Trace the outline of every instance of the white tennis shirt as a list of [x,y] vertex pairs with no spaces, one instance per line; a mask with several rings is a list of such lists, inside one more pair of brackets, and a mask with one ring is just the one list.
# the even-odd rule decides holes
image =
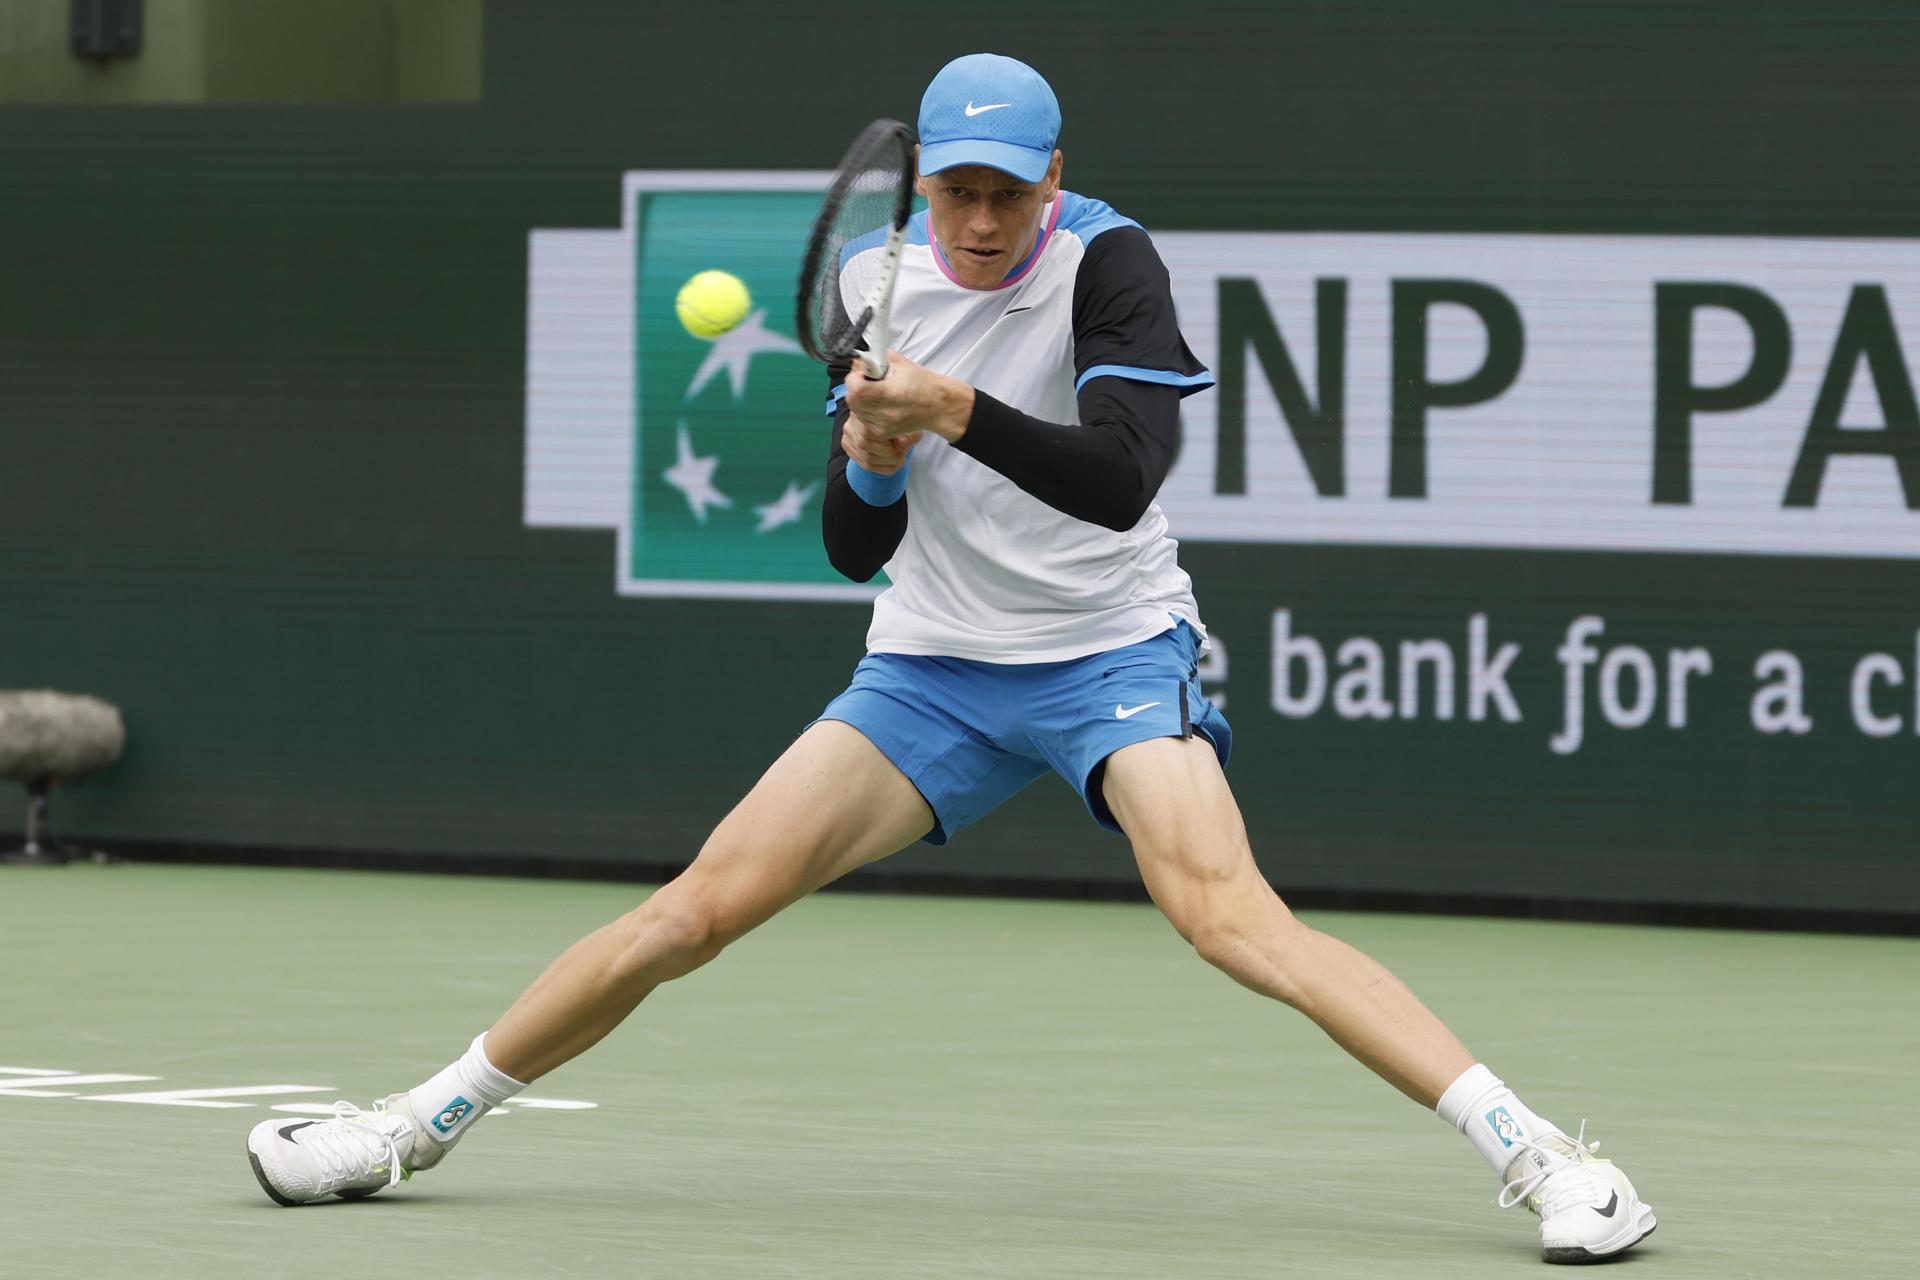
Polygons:
[[[1190,578],[1179,566],[1165,516],[1154,502],[1131,529],[1119,532],[1066,515],[1027,493],[993,469],[928,432],[909,456],[907,530],[884,570],[892,584],[877,598],[867,640],[869,652],[948,656],[1000,663],[1028,664],[1074,659],[1140,642],[1184,619],[1205,637]],[[1062,191],[1046,211],[1036,249],[996,288],[978,291],[956,282],[932,239],[924,210],[911,221],[893,302],[891,347],[930,370],[952,376],[1026,414],[1055,423],[1078,424],[1077,386],[1097,376],[1115,376],[1197,390],[1213,383],[1179,338],[1163,268],[1137,225],[1100,202]],[[1126,252],[1089,253],[1098,237],[1128,228]],[[865,307],[850,282],[862,275],[850,261],[841,281],[850,315]],[[1124,279],[1083,280],[1082,272],[1122,272]],[[845,394],[838,386],[827,404],[831,414]]]

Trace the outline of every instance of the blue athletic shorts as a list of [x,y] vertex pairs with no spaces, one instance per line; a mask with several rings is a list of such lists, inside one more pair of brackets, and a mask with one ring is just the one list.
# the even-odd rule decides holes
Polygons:
[[818,719],[849,723],[875,744],[915,785],[936,816],[928,843],[944,844],[955,832],[981,818],[1049,770],[1057,772],[1077,790],[1098,824],[1120,831],[1099,790],[1105,758],[1123,747],[1155,738],[1200,735],[1211,744],[1224,767],[1230,754],[1231,730],[1223,714],[1201,694],[1196,670],[1197,636],[1184,620],[1168,631],[1130,646],[1079,659],[1041,664],[1001,664],[955,658],[876,653],[862,659],[847,690],[832,701]]

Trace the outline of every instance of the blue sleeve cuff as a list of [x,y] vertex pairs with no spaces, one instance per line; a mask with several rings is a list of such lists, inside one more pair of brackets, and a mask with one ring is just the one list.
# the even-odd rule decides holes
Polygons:
[[1210,371],[1203,369],[1194,374],[1183,374],[1172,371],[1113,364],[1104,364],[1089,368],[1077,378],[1075,385],[1076,394],[1090,381],[1098,377],[1111,376],[1142,382],[1178,387],[1182,398],[1197,391],[1214,385],[1215,380]]
[[883,476],[870,472],[849,458],[846,469],[846,477],[855,494],[869,505],[877,507],[891,506],[902,498],[906,491],[910,461],[894,474]]

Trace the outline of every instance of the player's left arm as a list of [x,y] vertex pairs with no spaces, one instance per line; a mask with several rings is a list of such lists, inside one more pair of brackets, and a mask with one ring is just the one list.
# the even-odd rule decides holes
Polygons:
[[857,371],[848,386],[862,417],[878,435],[930,430],[1064,514],[1119,531],[1131,529],[1146,512],[1179,451],[1179,399],[1212,383],[1212,377],[1190,352],[1179,331],[1166,270],[1145,232],[1129,225],[1106,232],[1090,243],[1076,282],[1073,317],[1079,424],[1053,423],[1019,411],[974,388],[903,360],[886,383],[861,384]]

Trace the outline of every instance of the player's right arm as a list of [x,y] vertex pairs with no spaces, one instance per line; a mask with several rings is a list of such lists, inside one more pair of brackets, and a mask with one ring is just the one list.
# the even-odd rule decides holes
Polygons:
[[1168,272],[1146,232],[1131,224],[1105,231],[1089,244],[1076,277],[1072,325],[1079,424],[1045,422],[978,392],[963,434],[948,438],[958,450],[1002,474],[1026,492],[1067,515],[1120,532],[1130,530],[1145,514],[1178,455],[1180,398],[1212,384],[1213,378],[1188,347],[1179,329]]

